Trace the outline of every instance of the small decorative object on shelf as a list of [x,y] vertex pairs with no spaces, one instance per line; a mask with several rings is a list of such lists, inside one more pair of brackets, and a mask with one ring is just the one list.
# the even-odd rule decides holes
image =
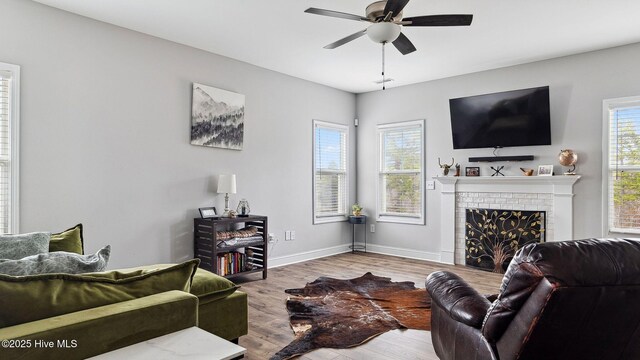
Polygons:
[[533,175],[534,169],[532,169],[520,168],[521,172],[522,171],[524,176],[531,176]]
[[558,158],[560,165],[568,167],[573,167],[564,173],[564,175],[576,175],[575,171],[578,158],[577,154],[573,150],[569,149],[565,149],[560,151]]
[[478,167],[466,167],[465,170],[465,176],[480,176],[480,168]]
[[225,205],[224,212],[222,217],[230,217],[229,200],[229,194],[236,194],[236,177],[235,173],[230,175],[219,175],[218,182],[217,193],[225,193]]
[[440,158],[438,158],[439,165],[443,170],[443,175],[446,176],[448,175],[450,168],[454,165],[455,161],[453,157],[452,159],[452,163],[450,164],[441,164]]
[[494,172],[491,176],[497,176],[499,175],[504,176],[504,174],[500,171],[504,169],[504,166],[497,166],[495,167],[491,166],[491,169],[495,171]]
[[352,205],[352,212],[353,216],[354,216],[358,217],[362,215],[362,212],[363,208],[357,203],[356,203]]
[[455,165],[455,167],[456,171],[454,176],[459,177],[461,174],[461,166],[459,163]]
[[208,207],[204,208],[199,208],[199,210],[201,218],[218,218],[217,214],[216,209],[215,207]]
[[241,217],[248,217],[250,212],[249,202],[245,199],[241,199],[237,207],[236,211],[238,216]]
[[541,165],[539,166],[538,167],[538,176],[553,176],[553,165]]

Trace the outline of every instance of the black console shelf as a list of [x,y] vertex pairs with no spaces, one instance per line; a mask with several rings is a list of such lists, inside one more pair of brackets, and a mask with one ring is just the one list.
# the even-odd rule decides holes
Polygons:
[[[267,279],[268,221],[266,216],[250,215],[246,217],[224,218],[215,219],[211,218],[194,218],[194,247],[195,257],[200,259],[200,267],[209,271],[228,278],[251,273],[262,272],[263,279]],[[230,239],[235,241],[227,243],[222,240],[218,239],[219,231],[231,231],[236,224],[243,226],[253,226],[257,228],[256,234],[259,238],[246,241],[242,239]],[[220,268],[218,263],[224,264],[226,254],[241,253],[238,257],[244,258],[245,264],[244,268]],[[242,265],[242,260],[238,261]]]
[[469,158],[469,162],[489,162],[512,161],[529,161],[534,160],[534,156],[532,155],[523,155],[519,156],[502,156],[480,157],[471,157]]

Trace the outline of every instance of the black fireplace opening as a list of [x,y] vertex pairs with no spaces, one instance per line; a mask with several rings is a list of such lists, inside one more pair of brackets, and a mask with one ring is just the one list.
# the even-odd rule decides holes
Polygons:
[[545,211],[506,210],[473,208],[475,209],[466,209],[465,224],[465,264],[482,270],[500,273],[504,273],[517,250],[528,244],[545,241]]

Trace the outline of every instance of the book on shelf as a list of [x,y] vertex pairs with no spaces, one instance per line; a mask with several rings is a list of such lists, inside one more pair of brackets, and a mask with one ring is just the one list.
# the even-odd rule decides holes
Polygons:
[[234,274],[242,272],[246,270],[247,256],[243,253],[235,251],[217,255],[217,274],[224,276]]

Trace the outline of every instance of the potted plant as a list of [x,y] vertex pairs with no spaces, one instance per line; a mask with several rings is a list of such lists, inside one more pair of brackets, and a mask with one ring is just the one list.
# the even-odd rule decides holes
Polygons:
[[361,216],[363,208],[357,203],[356,203],[352,205],[352,211],[353,215],[357,217]]

